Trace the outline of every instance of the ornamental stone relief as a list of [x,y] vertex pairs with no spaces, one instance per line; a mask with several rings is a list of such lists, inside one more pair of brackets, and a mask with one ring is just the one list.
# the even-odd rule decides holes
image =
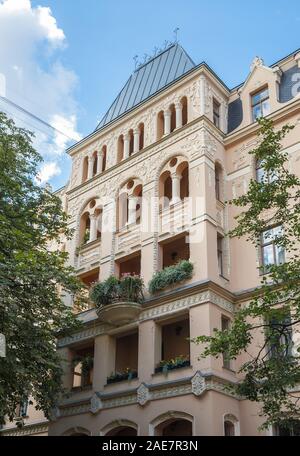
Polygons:
[[144,406],[149,401],[150,397],[149,390],[145,384],[143,383],[138,387],[137,392],[137,401],[140,406]]
[[93,414],[97,414],[103,407],[102,401],[101,400],[99,396],[98,396],[95,392],[90,401],[90,412]]
[[192,393],[196,396],[200,396],[204,392],[206,388],[205,379],[202,375],[201,372],[198,371],[194,376],[191,381],[192,385]]

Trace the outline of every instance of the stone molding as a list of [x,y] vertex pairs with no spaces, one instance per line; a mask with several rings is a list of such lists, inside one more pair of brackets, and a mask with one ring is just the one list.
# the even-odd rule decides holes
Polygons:
[[6,429],[5,428],[0,431],[0,435],[5,436],[26,436],[33,435],[39,433],[43,433],[48,432],[48,422],[44,422],[35,424],[27,425],[23,426],[25,427],[19,428],[17,427]]
[[[147,308],[142,311],[138,319],[132,322],[131,324],[140,323],[144,321],[153,319],[170,314],[171,315],[183,309],[188,309],[195,306],[207,303],[211,303],[231,313],[234,313],[234,304],[218,295],[212,291],[208,290],[203,292],[181,298],[159,305]],[[59,340],[58,345],[60,348],[79,341],[93,338],[106,333],[111,329],[110,325],[101,323],[76,333],[72,336],[65,337]]]
[[151,384],[141,383],[137,388],[130,390],[113,392],[108,394],[99,392],[94,393],[92,397],[77,404],[74,402],[70,404],[62,404],[60,411],[60,416],[63,417],[89,412],[93,414],[97,414],[103,410],[123,406],[136,404],[139,406],[144,407],[151,401],[192,394],[199,398],[207,391],[216,391],[239,400],[241,399],[224,389],[225,382],[224,379],[209,375],[204,375],[198,370],[192,377],[188,377],[181,379],[172,381],[168,381],[158,384]]

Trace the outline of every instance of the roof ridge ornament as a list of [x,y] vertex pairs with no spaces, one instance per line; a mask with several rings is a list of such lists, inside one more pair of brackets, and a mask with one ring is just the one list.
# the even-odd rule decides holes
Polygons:
[[255,56],[255,57],[252,62],[250,68],[251,73],[254,69],[254,68],[264,66],[264,60],[260,57],[259,56]]
[[141,59],[140,60],[138,54],[133,57],[135,67],[134,70],[136,71],[148,62],[156,57],[160,54],[164,52],[168,49],[174,45],[178,44],[178,33],[179,29],[178,27],[173,31],[174,35],[174,39],[173,41],[165,40],[162,46],[160,47],[155,46],[153,50],[151,55],[144,53],[143,58]]

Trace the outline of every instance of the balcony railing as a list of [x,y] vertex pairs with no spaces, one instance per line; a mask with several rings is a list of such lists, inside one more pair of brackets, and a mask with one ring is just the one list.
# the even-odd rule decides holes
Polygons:
[[80,269],[84,268],[89,269],[92,264],[97,263],[100,259],[100,255],[101,239],[97,239],[97,240],[85,244],[81,246],[77,249],[77,253],[76,268]]
[[174,234],[182,231],[189,225],[190,219],[189,208],[188,201],[180,201],[165,208],[160,211],[160,234],[166,233],[170,233]]
[[133,223],[135,224],[127,225],[118,231],[117,236],[117,251],[119,252],[124,250],[132,246],[139,245],[141,242],[141,233],[140,224],[138,223]]

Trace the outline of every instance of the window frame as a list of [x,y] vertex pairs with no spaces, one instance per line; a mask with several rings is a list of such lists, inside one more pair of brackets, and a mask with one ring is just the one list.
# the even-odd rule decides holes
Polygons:
[[[221,331],[229,330],[231,325],[231,319],[225,315],[223,313],[221,316]],[[226,352],[223,352],[222,355],[223,368],[228,370],[232,371],[232,360],[230,359],[226,359]],[[226,322],[226,326],[225,328],[223,324],[225,322]]]
[[[275,243],[275,238],[270,237],[270,239],[266,241],[264,241],[264,233],[275,229],[281,227],[283,231],[283,226],[281,225],[274,225],[276,226],[271,226],[271,227],[262,231],[260,237],[260,244],[261,264],[263,272],[263,273],[267,273],[268,271],[268,267],[271,266],[279,266],[279,265],[284,263],[285,261],[285,249],[283,249],[283,253],[284,259],[282,263],[279,263],[278,260],[276,250],[276,246],[278,246],[279,245]],[[275,260],[271,263],[267,264],[265,264],[264,255],[264,249],[270,245],[272,246],[273,260]]]
[[[220,107],[221,105],[219,101],[215,98],[213,98],[213,122],[216,127],[220,129]],[[217,109],[217,110],[215,109],[216,107]]]
[[[266,115],[270,114],[270,100],[269,87],[265,86],[250,94],[251,109],[252,119],[253,122],[257,121],[258,118],[265,117],[265,115]],[[267,90],[267,96],[263,97],[264,98],[259,98],[258,102],[254,102],[253,100],[255,96],[259,95],[261,93],[266,92]],[[267,101],[268,100],[269,101],[268,106],[269,111],[265,114],[263,108],[263,103]],[[255,116],[254,113],[254,109],[258,107],[259,105],[261,115],[259,116]]]

